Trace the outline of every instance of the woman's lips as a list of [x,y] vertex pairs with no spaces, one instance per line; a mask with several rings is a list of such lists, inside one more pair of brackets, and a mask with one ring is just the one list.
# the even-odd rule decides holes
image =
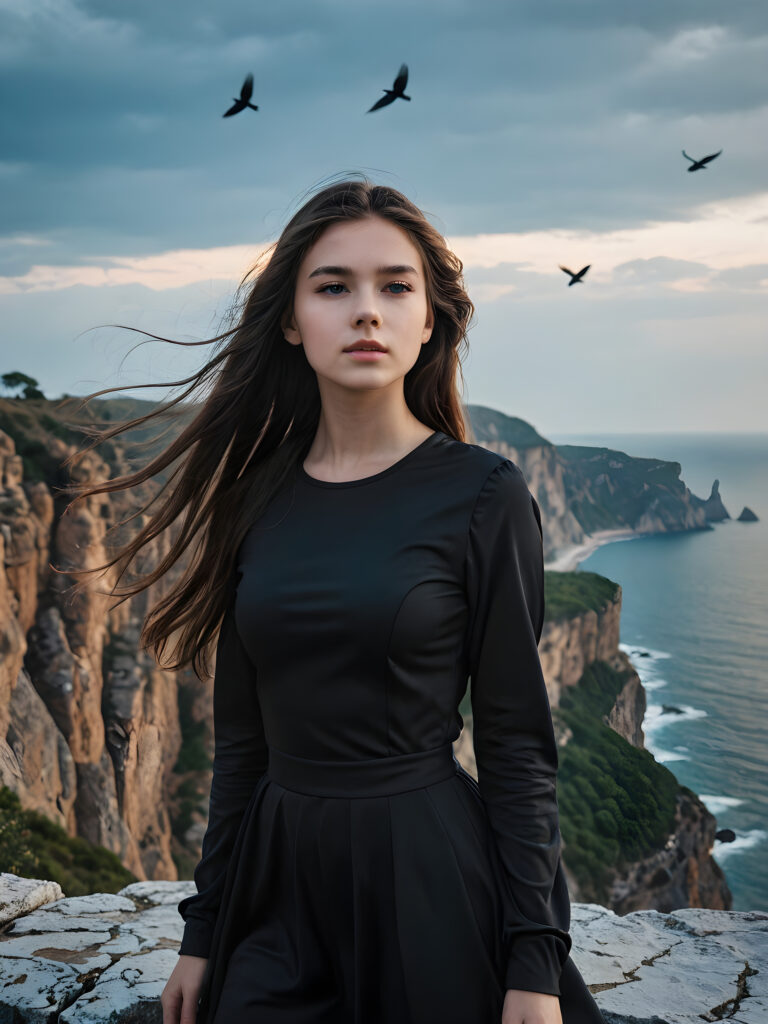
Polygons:
[[358,361],[376,361],[388,353],[378,350],[366,350],[358,349],[356,350],[350,350],[346,353]]

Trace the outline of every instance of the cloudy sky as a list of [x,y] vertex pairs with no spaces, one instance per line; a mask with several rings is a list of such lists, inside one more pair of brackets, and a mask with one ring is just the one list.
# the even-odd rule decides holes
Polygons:
[[[402,190],[424,210],[464,262],[466,283],[477,309],[465,371],[465,399],[526,418],[543,434],[632,430],[768,430],[768,7],[763,0],[642,0],[424,0],[375,4],[351,0],[282,0],[280,4],[187,0],[0,0],[0,205],[0,315],[3,367],[33,375],[48,396],[176,380],[199,367],[206,349],[169,346],[99,325],[121,323],[191,342],[216,333],[238,281],[310,192],[327,180],[355,171]],[[409,65],[409,101],[364,114],[392,82],[402,61]],[[259,111],[221,118],[250,71]],[[559,265],[592,265],[583,284],[569,288]],[[724,150],[706,169],[689,174],[681,149],[696,157]],[[134,393],[160,400],[161,387]]]

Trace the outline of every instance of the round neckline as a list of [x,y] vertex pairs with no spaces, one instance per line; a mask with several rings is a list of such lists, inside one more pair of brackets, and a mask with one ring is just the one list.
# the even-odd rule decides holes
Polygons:
[[302,459],[298,464],[298,472],[301,478],[311,485],[326,488],[342,488],[363,485],[384,478],[403,466],[438,437],[443,435],[441,431],[435,430],[414,448],[388,467],[374,474],[364,477],[346,481],[329,481],[321,480],[310,475],[304,468]]

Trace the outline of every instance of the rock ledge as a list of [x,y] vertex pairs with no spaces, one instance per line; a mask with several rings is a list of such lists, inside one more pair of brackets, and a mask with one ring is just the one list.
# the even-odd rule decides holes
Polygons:
[[[178,901],[195,891],[193,882],[145,881],[126,886],[119,893],[60,898],[57,884],[0,872],[0,998],[0,1020],[22,1024],[128,1024],[159,1023],[162,1018],[159,996],[177,960],[183,925],[177,910]],[[666,913],[646,909],[620,916],[598,904],[572,903],[572,956],[609,1024],[699,1024],[703,1021],[731,1020],[735,1024],[764,1024],[768,1019],[768,913],[726,911],[688,908]]]

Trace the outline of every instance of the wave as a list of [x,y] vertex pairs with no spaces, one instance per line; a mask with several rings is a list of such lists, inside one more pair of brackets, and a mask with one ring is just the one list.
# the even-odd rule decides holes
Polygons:
[[644,659],[648,658],[654,659],[666,659],[672,656],[671,652],[653,648],[637,644],[631,644],[620,642],[618,647],[630,657],[634,654]]
[[662,678],[644,678],[640,675],[642,685],[646,691],[653,691],[661,688],[667,685],[667,680]]
[[699,794],[700,799],[704,802],[710,812],[716,816],[729,808],[738,806],[746,802],[740,798],[708,794]]
[[654,748],[646,743],[646,749],[652,754],[656,761],[660,762],[688,760],[690,759],[686,754],[676,752],[678,748],[675,748],[675,751],[666,751],[660,748]]
[[[662,703],[648,703],[641,726],[645,736],[645,747],[659,763],[690,760],[688,747],[681,745],[666,749],[656,745],[652,740],[659,731],[673,724],[708,717],[706,710],[686,704],[674,703],[675,711],[665,711]],[[639,676],[644,689],[649,693],[667,686],[667,679],[662,675],[663,663],[672,656],[670,652],[635,644],[620,643],[619,647],[629,657]]]
[[634,644],[620,643],[619,647],[629,658],[639,677],[644,688],[649,691],[657,689],[667,685],[667,681],[661,674],[662,665],[658,664],[668,659],[672,656],[670,652]]
[[643,731],[647,734],[656,732],[662,728],[672,724],[708,717],[707,710],[684,704],[677,704],[671,705],[680,710],[665,712],[662,704],[648,704],[642,724]]
[[737,836],[733,842],[725,843],[716,840],[712,852],[713,858],[719,863],[735,854],[752,848],[768,839],[768,832],[761,829],[753,829]]

